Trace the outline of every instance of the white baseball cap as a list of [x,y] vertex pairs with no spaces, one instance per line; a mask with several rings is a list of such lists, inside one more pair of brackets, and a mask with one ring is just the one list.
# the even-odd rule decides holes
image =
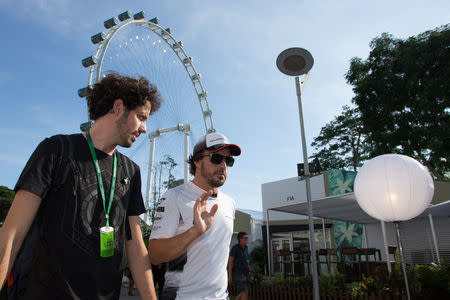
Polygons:
[[207,134],[200,139],[198,143],[194,147],[193,154],[207,150],[211,152],[216,152],[220,150],[228,147],[232,156],[238,156],[242,153],[240,147],[234,144],[230,143],[227,137],[220,133],[215,132]]

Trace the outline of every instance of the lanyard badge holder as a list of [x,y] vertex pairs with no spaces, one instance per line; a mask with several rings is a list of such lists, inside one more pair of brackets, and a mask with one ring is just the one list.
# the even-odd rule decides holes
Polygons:
[[111,189],[110,191],[108,208],[106,210],[106,204],[105,195],[102,177],[101,172],[98,161],[92,141],[88,130],[86,133],[86,136],[89,146],[93,160],[97,175],[100,192],[103,203],[103,207],[105,212],[105,226],[100,228],[100,257],[110,257],[114,255],[114,228],[109,225],[109,214],[113,200],[115,188],[117,171],[117,162],[116,151],[114,151],[113,158],[113,169],[111,183]]
[[114,228],[109,226],[105,226],[100,228],[100,253],[101,257],[110,257],[114,255]]

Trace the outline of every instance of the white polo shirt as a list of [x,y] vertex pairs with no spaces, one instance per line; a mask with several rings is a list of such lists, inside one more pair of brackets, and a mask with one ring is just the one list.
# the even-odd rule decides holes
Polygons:
[[[235,203],[233,199],[219,191],[217,197],[210,197],[207,201],[208,212],[214,204],[218,204],[218,209],[215,215],[213,224],[205,233],[191,243],[185,254],[169,263],[169,270],[165,276],[164,292],[176,293],[176,299],[188,300],[209,299],[227,299],[227,288],[228,284],[227,267],[230,242],[233,230],[233,223],[235,215]],[[169,238],[184,232],[193,226],[193,209],[195,201],[205,191],[190,181],[167,191],[160,200],[151,233],[150,239]]]

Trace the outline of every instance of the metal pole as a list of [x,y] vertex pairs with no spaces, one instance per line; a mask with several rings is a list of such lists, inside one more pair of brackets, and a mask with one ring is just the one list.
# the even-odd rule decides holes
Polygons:
[[403,255],[403,250],[401,240],[400,238],[399,223],[397,220],[396,222],[394,222],[396,229],[397,236],[397,240],[399,251],[400,259],[402,267],[405,284],[405,287],[407,296],[407,300],[411,300],[410,295],[408,281],[406,272],[406,268]]
[[439,265],[441,262],[441,261],[438,247],[436,235],[435,233],[433,219],[431,214],[429,212],[428,217],[429,215],[429,220],[432,234],[434,245],[437,257],[438,263]]
[[304,173],[305,178],[307,199],[308,207],[308,215],[309,233],[310,245],[312,268],[313,272],[312,277],[313,277],[314,299],[319,300],[320,298],[319,292],[318,271],[316,259],[316,255],[314,229],[314,225],[311,194],[310,177],[308,159],[307,152],[304,125],[302,107],[301,96],[301,92],[300,81],[298,76],[296,76],[295,79],[298,102],[300,123],[301,134],[303,155],[304,165]]
[[327,248],[326,237],[326,232],[324,218],[322,218],[322,222],[323,236],[324,247],[325,249]]
[[153,177],[154,158],[155,144],[155,139],[154,137],[150,137],[150,145],[149,166],[148,172],[147,193],[146,192],[147,199],[147,208],[148,208],[146,216],[146,223],[149,224],[150,215],[151,201],[151,192]]
[[187,183],[189,178],[189,169],[188,165],[189,155],[189,131],[186,130],[185,133],[185,152],[184,171],[184,183]]
[[388,246],[386,234],[385,225],[384,221],[381,221],[381,226],[383,238],[385,251],[387,266],[388,272],[390,275],[392,271],[390,262]]
[[270,239],[269,228],[269,209],[266,209],[266,230],[267,244],[267,248],[268,266],[268,275],[271,276],[272,272],[272,256]]
[[363,224],[364,236],[366,248],[370,247],[368,245],[367,231],[366,228],[366,224]]

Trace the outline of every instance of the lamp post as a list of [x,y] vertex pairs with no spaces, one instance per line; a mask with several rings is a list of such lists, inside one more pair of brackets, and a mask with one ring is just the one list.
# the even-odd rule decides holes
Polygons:
[[[309,236],[313,276],[314,299],[319,300],[319,291],[318,272],[316,258],[314,227],[314,223],[312,209],[312,205],[309,167],[305,137],[304,122],[301,98],[301,94],[304,85],[309,76],[309,70],[313,67],[314,60],[310,52],[302,48],[289,48],[280,53],[276,61],[276,65],[281,72],[289,76],[295,76],[295,80],[298,103],[300,124],[302,144],[304,167],[304,173],[306,188],[306,192],[308,207]],[[299,76],[305,74],[306,74],[301,83],[300,82]]]
[[414,159],[405,155],[395,154],[384,154],[376,157],[366,162],[359,171],[355,179],[354,187],[354,191],[357,202],[364,211],[371,216],[384,222],[394,222],[396,230],[398,247],[402,266],[407,298],[409,300],[410,296],[405,264],[403,256],[403,249],[400,237],[399,222],[411,219],[422,213],[429,205],[432,199],[434,191],[434,186],[433,181],[429,173],[424,166]]

